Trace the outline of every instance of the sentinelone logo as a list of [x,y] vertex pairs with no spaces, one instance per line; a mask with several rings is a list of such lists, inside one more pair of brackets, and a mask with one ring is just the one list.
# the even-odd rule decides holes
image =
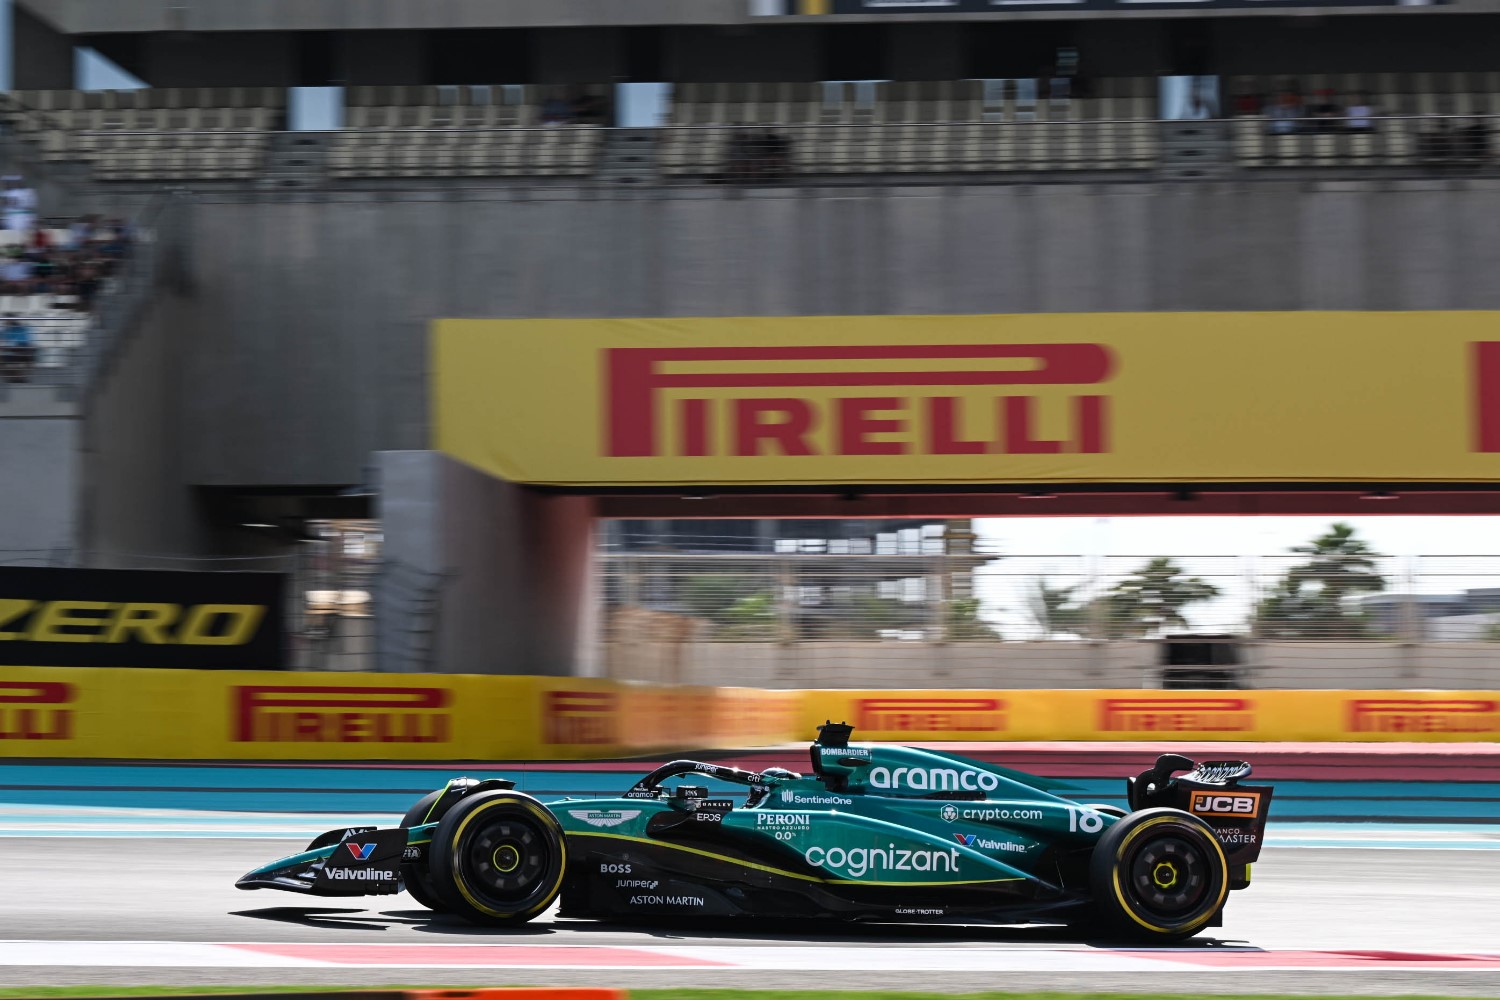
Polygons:
[[[1070,343],[765,347],[616,348],[604,349],[605,420],[602,451],[608,457],[811,455],[949,455],[1103,453],[1109,450],[1107,396],[1092,394],[1074,395],[1068,402],[1066,437],[1044,438],[1038,429],[1042,400],[1033,394],[994,395],[986,414],[968,415],[964,409],[978,402],[940,390],[980,386],[1085,386],[1101,384],[1111,376],[1114,358],[1106,344]],[[799,389],[815,387],[849,389],[831,400],[790,394],[768,398],[763,391],[747,397],[684,395],[684,389]],[[674,436],[660,433],[663,394],[672,393]],[[779,362],[802,363],[820,370],[758,370]],[[857,390],[875,388],[914,390],[925,387],[929,392],[867,394]],[[988,430],[981,437],[967,437],[964,429],[972,421]],[[922,363],[945,362],[954,367],[929,369]]]
[[1249,699],[1225,697],[1104,698],[1100,703],[1099,730],[1106,732],[1243,732],[1252,730],[1255,725],[1253,706]]
[[443,688],[418,687],[248,686],[233,688],[233,740],[239,742],[410,743],[441,743],[451,740],[452,719],[445,709],[450,700],[450,692]]
[[67,740],[72,738],[73,711],[67,707],[76,699],[73,685],[59,682],[0,681],[0,740]]
[[1500,702],[1484,699],[1451,699],[1431,700],[1391,698],[1387,699],[1356,699],[1349,702],[1349,730],[1356,733],[1500,733]]
[[927,733],[948,732],[1003,732],[1006,728],[1005,701],[993,698],[862,698],[855,701],[856,728],[862,730]]

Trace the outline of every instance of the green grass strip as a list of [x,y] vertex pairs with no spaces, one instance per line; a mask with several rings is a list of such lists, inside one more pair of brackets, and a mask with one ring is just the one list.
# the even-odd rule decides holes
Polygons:
[[[883,991],[816,990],[812,991],[716,989],[629,989],[630,1000],[828,1000],[831,993],[839,1000],[952,1000],[959,995],[967,1000],[1200,1000],[1202,994],[1136,993],[975,992],[962,994]],[[28,1000],[32,998],[64,998],[174,996],[232,994],[321,993],[451,989],[458,990],[494,988],[485,986],[431,985],[390,985],[347,987],[282,985],[258,986],[124,986],[90,985],[86,986],[0,988],[0,1000]],[[1366,997],[1288,994],[1266,995],[1262,994],[1214,995],[1212,1000],[1370,1000]],[[1380,1000],[1452,1000],[1447,998],[1412,995],[1382,997]]]

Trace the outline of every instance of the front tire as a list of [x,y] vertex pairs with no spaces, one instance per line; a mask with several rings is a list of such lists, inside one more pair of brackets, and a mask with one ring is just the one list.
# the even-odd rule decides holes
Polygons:
[[1226,857],[1211,827],[1198,818],[1176,809],[1154,808],[1132,813],[1106,830],[1094,848],[1089,870],[1096,904],[1109,928],[1132,939],[1166,943],[1190,937],[1208,925],[1223,905],[1230,884]]
[[559,822],[540,802],[519,792],[496,791],[463,798],[441,818],[428,851],[432,885],[445,910],[480,924],[505,926],[523,924],[548,909],[560,891],[567,862],[565,835]]
[[[403,884],[407,892],[419,903],[429,909],[444,913],[445,907],[439,898],[433,885],[428,863],[403,863],[399,866]],[[403,829],[423,825],[430,821],[429,817],[434,806],[447,788],[427,794],[405,814],[400,824]],[[427,852],[430,859],[433,847],[429,843]]]

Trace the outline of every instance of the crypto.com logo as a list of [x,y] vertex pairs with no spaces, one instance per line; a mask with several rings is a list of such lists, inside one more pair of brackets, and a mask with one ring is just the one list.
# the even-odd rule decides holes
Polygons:
[[[1108,396],[1089,394],[1071,396],[1054,422],[1069,429],[1064,437],[1042,438],[1039,429],[1043,400],[1036,395],[999,393],[985,401],[941,391],[967,387],[1092,386],[1111,377],[1115,357],[1106,345],[1091,343],[1009,344],[639,348],[608,348],[603,353],[605,395],[603,451],[607,457],[808,455],[944,455],[1102,453],[1108,451]],[[833,398],[806,398],[795,391],[808,388],[848,389]],[[692,390],[739,389],[762,390],[745,396],[691,394]],[[760,370],[788,362],[801,363],[811,370]],[[966,427],[986,428],[978,438],[965,437]],[[1063,408],[1065,400],[1048,399],[1047,406]],[[787,390],[769,399],[765,389]],[[927,368],[935,361],[950,367]]]

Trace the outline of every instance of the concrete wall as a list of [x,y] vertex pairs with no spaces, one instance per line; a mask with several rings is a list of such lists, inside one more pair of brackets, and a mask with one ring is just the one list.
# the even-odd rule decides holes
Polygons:
[[362,483],[371,452],[427,448],[427,322],[438,317],[686,316],[1080,311],[1499,308],[1500,182],[1489,180],[1161,183],[623,192],[556,189],[321,193],[317,196],[204,196],[195,210],[195,296],[173,315],[185,362],[183,466],[188,482],[234,486]]
[[72,407],[55,403],[49,388],[8,387],[4,399],[0,399],[0,563],[66,564],[79,545],[78,500],[81,479],[79,442],[81,423]]
[[575,497],[544,497],[476,471],[433,452],[389,452],[376,459],[386,570],[379,592],[381,669],[398,672],[499,673],[560,675],[595,673],[596,642],[593,500]]
[[135,332],[98,383],[85,411],[82,463],[85,487],[79,495],[83,560],[93,566],[139,567],[139,556],[185,554],[195,552],[203,541],[193,497],[184,477],[182,450],[185,428],[177,416],[182,396],[182,354],[176,341],[184,327],[175,318],[184,303],[164,291],[139,321]]

